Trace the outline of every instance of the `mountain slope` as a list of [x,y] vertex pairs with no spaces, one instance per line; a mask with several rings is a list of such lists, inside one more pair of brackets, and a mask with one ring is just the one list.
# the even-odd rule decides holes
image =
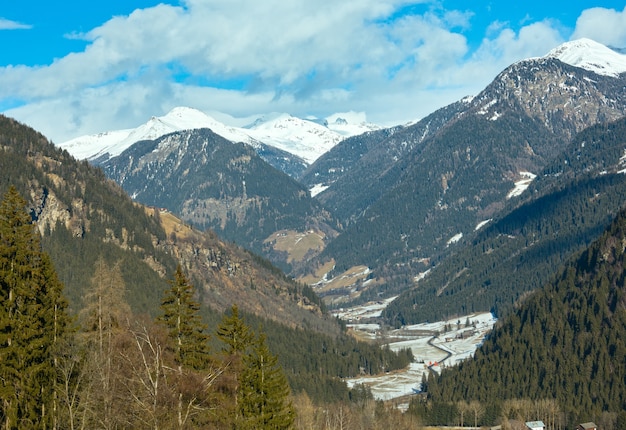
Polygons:
[[[340,377],[355,376],[364,370],[373,373],[406,367],[413,357],[405,351],[398,353],[359,341],[341,330],[337,321],[326,313],[320,300],[309,287],[295,282],[266,260],[219,238],[213,233],[193,229],[169,212],[136,204],[115,182],[106,179],[102,171],[72,157],[49,142],[44,136],[17,122],[0,115],[0,195],[4,196],[9,186],[13,184],[30,203],[31,214],[42,235],[42,247],[50,256],[71,306],[71,313],[77,315],[85,304],[82,299],[89,294],[97,260],[101,258],[111,267],[120,271],[125,285],[125,299],[131,307],[130,324],[138,323],[148,316],[152,318],[161,313],[160,302],[178,263],[195,287],[202,316],[214,334],[224,312],[236,304],[247,323],[265,333],[273,354],[277,354],[294,392],[306,392],[315,402],[349,401],[350,391]],[[76,365],[73,349],[71,362]]]
[[299,183],[263,161],[249,145],[230,142],[206,128],[172,133],[157,139],[135,143],[119,155],[102,164],[106,174],[117,182],[138,201],[146,205],[167,208],[185,220],[202,229],[211,228],[220,235],[260,254],[264,253],[273,256],[273,261],[288,270],[287,262],[288,256],[271,252],[271,244],[263,244],[272,234],[282,230],[304,231],[313,229],[329,236],[334,235],[333,220]]
[[360,135],[346,138],[320,157],[297,177],[298,181],[307,186],[311,191],[312,195],[317,196],[348,171],[366,154],[372,150],[373,146],[384,140],[390,135],[397,131],[400,127],[388,128],[364,133]]
[[594,126],[578,134],[563,154],[549,163],[520,198],[519,202],[513,201],[496,217],[480,228],[473,240],[455,250],[440,264],[430,270],[417,286],[402,294],[384,311],[383,316],[394,324],[432,320],[482,310],[490,310],[500,315],[510,312],[517,301],[531,291],[544,285],[557,267],[573,254],[580,251],[598,237],[618,212],[623,208],[626,197],[626,176],[622,172],[624,168],[624,136],[626,132],[626,117],[611,124]]
[[[576,133],[593,124],[618,119],[626,114],[626,75],[606,76],[566,64],[552,57],[521,61],[506,69],[484,90],[453,115],[431,135],[424,139],[416,131],[419,123],[399,131],[388,139],[404,143],[411,151],[394,162],[380,161],[381,169],[376,169],[376,163],[369,163],[368,174],[354,167],[318,196],[325,206],[337,213],[341,221],[350,223],[341,234],[328,245],[323,254],[326,259],[335,259],[337,272],[361,264],[368,265],[379,279],[377,288],[387,289],[385,294],[395,293],[411,285],[413,277],[429,268],[457,245],[474,236],[476,226],[499,213],[517,193],[513,193],[519,182],[535,175],[565,148]],[[385,149],[387,140],[376,147]],[[377,190],[378,194],[368,194],[369,190]]]
[[234,303],[239,303],[241,310],[276,320],[287,326],[315,328],[328,333],[336,332],[335,324],[322,315],[318,300],[307,287],[296,284],[267,262],[234,245],[222,241],[213,234],[193,230],[170,214],[135,204],[116,183],[106,179],[102,171],[72,158],[68,153],[57,148],[40,134],[4,116],[0,116],[0,193],[4,194],[11,183],[32,203],[32,215],[42,234],[42,244],[51,256],[74,311],[81,307],[85,289],[90,284],[95,262],[101,254],[112,267],[118,260],[127,290],[127,299],[135,312],[155,313],[163,292],[177,264],[181,263],[197,287],[203,305],[217,311],[228,309]]
[[502,322],[473,358],[429,381],[429,394],[435,402],[453,402],[457,400],[477,400],[486,404],[498,404],[507,399],[555,399],[560,407],[551,415],[562,423],[569,424],[592,421],[601,422],[606,413],[623,413],[626,396],[626,295],[624,281],[626,230],[626,212],[622,211],[601,238],[560,271],[550,284],[537,291],[523,303],[517,311]]
[[320,185],[326,189],[317,197],[345,223],[350,223],[359,217],[367,207],[377,200],[389,190],[386,184],[381,184],[376,180],[372,180],[372,176],[380,178],[381,172],[389,171],[395,164],[419,145],[427,138],[435,134],[458,114],[467,108],[467,100],[463,100],[440,109],[410,127],[395,127],[371,132],[345,139],[310,166],[299,180],[309,186]]

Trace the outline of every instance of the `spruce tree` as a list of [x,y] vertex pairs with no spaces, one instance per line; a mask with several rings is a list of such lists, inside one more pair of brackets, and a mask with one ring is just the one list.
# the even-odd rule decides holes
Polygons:
[[55,342],[66,331],[69,321],[66,311],[67,306],[62,294],[62,285],[58,279],[48,256],[41,250],[40,239],[26,210],[26,202],[14,187],[10,187],[0,204],[0,391],[1,411],[0,418],[2,427],[7,429],[49,427],[54,423],[56,370],[54,364],[54,352]]
[[184,274],[180,265],[178,265],[174,277],[170,282],[170,288],[165,291],[161,304],[162,313],[157,320],[166,328],[168,340],[168,349],[172,352],[178,378],[174,389],[177,399],[177,428],[184,428],[189,420],[200,427],[208,418],[209,386],[213,383],[214,377],[212,366],[213,362],[208,344],[209,336],[206,332],[207,326],[201,320],[199,313],[200,305],[194,298],[195,290],[188,279]]
[[158,319],[166,327],[177,364],[197,370],[204,370],[210,366],[210,353],[208,343],[209,337],[206,333],[207,326],[202,323],[199,313],[200,305],[194,298],[194,288],[184,274],[180,265],[178,265],[173,279],[170,283],[171,287],[165,293],[161,305],[162,314]]
[[277,356],[271,354],[267,345],[265,335],[260,333],[251,352],[243,357],[244,368],[240,378],[240,393],[238,407],[238,428],[245,429],[287,429],[292,427],[295,417],[294,408],[288,399],[290,389],[282,369],[278,364]]
[[237,305],[233,305],[231,309],[231,314],[229,315],[225,314],[217,330],[217,337],[226,344],[223,350],[227,355],[236,355],[244,353],[248,347],[252,344],[254,337],[250,329],[239,315]]

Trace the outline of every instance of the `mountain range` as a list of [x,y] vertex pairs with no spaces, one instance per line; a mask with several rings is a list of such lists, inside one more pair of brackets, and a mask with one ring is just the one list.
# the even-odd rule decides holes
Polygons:
[[[520,61],[503,70],[480,94],[453,103],[412,124],[383,129],[367,126],[368,132],[354,135],[333,133],[331,123],[320,124],[283,115],[242,128],[229,128],[209,120],[197,121],[204,115],[184,107],[133,131],[114,145],[108,139],[118,131],[67,142],[61,147],[101,165],[107,174],[143,204],[165,207],[181,215],[183,219],[264,254],[290,274],[315,285],[329,303],[369,300],[413,290],[417,281],[433,275],[452,256],[474,243],[484,229],[529,204],[527,187],[551,182],[543,179],[578,133],[593,125],[617,120],[626,114],[626,56],[590,40],[584,39],[563,44],[543,57]],[[263,166],[253,153],[259,154],[259,142],[300,158],[301,172],[288,171],[296,182]],[[584,231],[599,231],[607,221],[607,217],[585,217]],[[335,290],[331,282],[348,272],[366,274]],[[515,300],[532,286],[525,285],[499,299],[505,304]],[[392,321],[408,322],[426,317],[405,314],[387,317]],[[534,191],[535,197],[549,200],[552,187]],[[212,129],[181,132],[190,122]],[[580,247],[590,238],[581,236],[573,240]],[[246,144],[226,150],[224,145],[240,141]],[[151,132],[167,122],[180,124]],[[309,245],[294,254],[295,243]],[[308,139],[292,137],[303,131]],[[556,262],[570,254],[561,251]],[[614,216],[617,207],[605,208]],[[496,306],[475,303],[470,306]],[[317,143],[309,144],[312,135]]]
[[[316,196],[344,227],[339,236],[330,241],[320,256],[321,263],[333,259],[336,274],[359,265],[365,265],[371,269],[367,285],[359,294],[372,290],[366,297],[373,300],[378,294],[393,295],[415,286],[415,278],[444,262],[445,257],[462,246],[469,245],[482,227],[520,203],[520,186],[527,186],[551,161],[565,150],[575,135],[591,125],[617,120],[626,114],[626,77],[623,72],[623,56],[591,41],[583,40],[566,44],[545,57],[520,61],[505,69],[480,93],[439,110],[415,124],[401,129],[380,141],[353,163],[341,167],[341,162],[325,165],[323,171],[343,169],[343,173]],[[606,59],[605,74],[568,64],[553,56],[558,52],[565,57],[580,58],[589,50]],[[342,160],[335,155],[341,151],[349,152],[354,143],[353,137],[342,142],[310,167],[301,180],[309,186],[316,181],[317,164],[327,163],[325,157]]]
[[65,149],[78,159],[86,159],[98,163],[116,156],[135,143],[144,140],[153,140],[173,132],[205,128],[209,128],[215,133],[233,142],[245,142],[261,152],[269,146],[292,156],[306,165],[310,164],[344,138],[381,128],[373,124],[365,122],[358,114],[348,113],[341,116],[337,114],[322,120],[313,118],[303,119],[286,114],[271,114],[259,117],[249,124],[240,127],[227,125],[200,111],[189,107],[176,107],[162,117],[152,117],[145,123],[133,129],[109,131],[91,135],[81,136],[59,144],[61,148]]
[[180,215],[182,219],[201,229],[212,229],[220,235],[260,254],[265,254],[286,271],[290,271],[288,265],[297,263],[287,255],[282,255],[269,239],[278,232],[297,231],[312,231],[316,236],[331,237],[336,235],[336,221],[308,192],[305,187],[289,176],[266,163],[250,145],[229,141],[206,128],[171,133],[153,140],[146,140],[138,142],[116,156],[101,164],[106,174],[120,184],[136,200],[149,206],[165,208]]
[[[174,285],[173,276],[182,269],[194,295],[194,312],[202,321],[204,334],[215,333],[224,315],[232,315],[235,305],[246,333],[266,333],[269,347],[280,353],[280,360],[293,391],[322,403],[348,401],[351,395],[348,386],[340,378],[403,368],[412,360],[410,351],[397,352],[357,340],[345,332],[338,320],[329,314],[324,304],[309,286],[294,281],[267,260],[208,231],[199,231],[166,209],[144,206],[132,200],[119,185],[105,177],[102,170],[72,157],[69,153],[56,147],[40,133],[0,114],[0,194],[6,214],[10,195],[24,196],[15,208],[32,220],[32,232],[38,230],[42,241],[34,244],[50,257],[51,266],[34,257],[31,263],[33,267],[43,264],[62,285],[63,304],[67,300],[69,314],[73,317],[72,332],[84,334],[89,331],[82,317],[91,300],[108,301],[128,324],[144,327],[162,313],[162,300]],[[25,241],[15,241],[5,227],[0,245],[8,262],[11,254],[23,252]],[[37,321],[55,322],[57,313],[48,308]],[[30,276],[33,272],[25,270],[12,277],[12,281]],[[126,358],[125,353],[118,349],[108,357]],[[67,341],[65,353],[74,353],[74,343]],[[214,336],[206,347],[221,348]],[[104,300],[100,289],[104,283],[109,289]],[[2,289],[9,298],[9,284],[3,282]],[[75,369],[81,359],[76,356],[70,365]],[[120,321],[115,331],[125,332]],[[12,333],[16,327],[9,327],[6,333]]]

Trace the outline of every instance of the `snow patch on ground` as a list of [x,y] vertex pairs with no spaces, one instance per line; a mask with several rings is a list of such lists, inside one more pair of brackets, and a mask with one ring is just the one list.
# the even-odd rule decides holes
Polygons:
[[[623,154],[620,158],[618,162],[619,165],[622,166],[626,165],[626,149],[625,149]],[[626,168],[617,171],[617,173],[622,174],[626,173]]]
[[313,197],[314,197],[322,192],[328,188],[329,186],[321,184],[316,184],[309,190],[312,198]]
[[417,275],[413,278],[416,283],[423,279],[428,275],[431,270],[432,269],[429,269],[424,272],[422,272]]
[[486,115],[491,107],[495,105],[497,103],[497,99],[494,99],[484,105],[478,112],[479,115]]
[[455,235],[447,241],[447,246],[449,246],[452,244],[456,243],[462,239],[463,235],[462,233],[459,233]]
[[536,177],[536,175],[530,172],[518,172],[522,178],[516,182],[514,189],[509,192],[506,198],[509,199],[513,197],[516,197],[522,194],[529,186]]
[[355,307],[345,309],[341,308],[337,310],[333,311],[333,316],[338,317],[344,321],[351,323],[365,319],[380,317],[383,310],[398,296],[394,296],[381,301],[373,302]]
[[495,121],[501,117],[502,115],[496,111],[495,111],[493,115],[489,118],[489,120],[494,121]]
[[475,230],[476,231],[480,230],[483,227],[487,224],[493,220],[491,219],[486,220],[482,221],[476,225]]

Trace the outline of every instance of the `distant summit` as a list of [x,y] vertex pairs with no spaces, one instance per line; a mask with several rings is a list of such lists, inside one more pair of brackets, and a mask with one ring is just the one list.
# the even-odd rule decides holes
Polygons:
[[565,43],[550,51],[545,57],[548,58],[555,58],[570,65],[592,71],[601,75],[616,77],[622,73],[626,72],[626,55],[618,52],[590,39],[583,38]]
[[145,140],[154,140],[171,133],[184,130],[207,128],[231,141],[247,141],[251,140],[248,135],[234,127],[228,127],[210,116],[196,109],[185,107],[176,107],[162,117],[152,117],[145,123],[133,129],[109,131],[92,135],[81,136],[58,145],[77,158],[91,160],[97,159],[105,160],[118,155],[137,142]]
[[244,142],[258,149],[265,144],[296,156],[309,164],[345,138],[381,128],[365,122],[364,115],[352,113],[342,114],[342,121],[336,121],[334,115],[328,119],[303,119],[284,113],[275,113],[261,116],[248,126],[242,127],[229,126],[196,109],[185,107],[176,107],[162,117],[152,117],[145,123],[133,129],[109,131],[93,135],[81,136],[60,144],[61,148],[65,149],[78,159],[96,160],[103,162],[118,155],[135,143],[144,140],[154,140],[173,132],[206,128],[232,142]]

